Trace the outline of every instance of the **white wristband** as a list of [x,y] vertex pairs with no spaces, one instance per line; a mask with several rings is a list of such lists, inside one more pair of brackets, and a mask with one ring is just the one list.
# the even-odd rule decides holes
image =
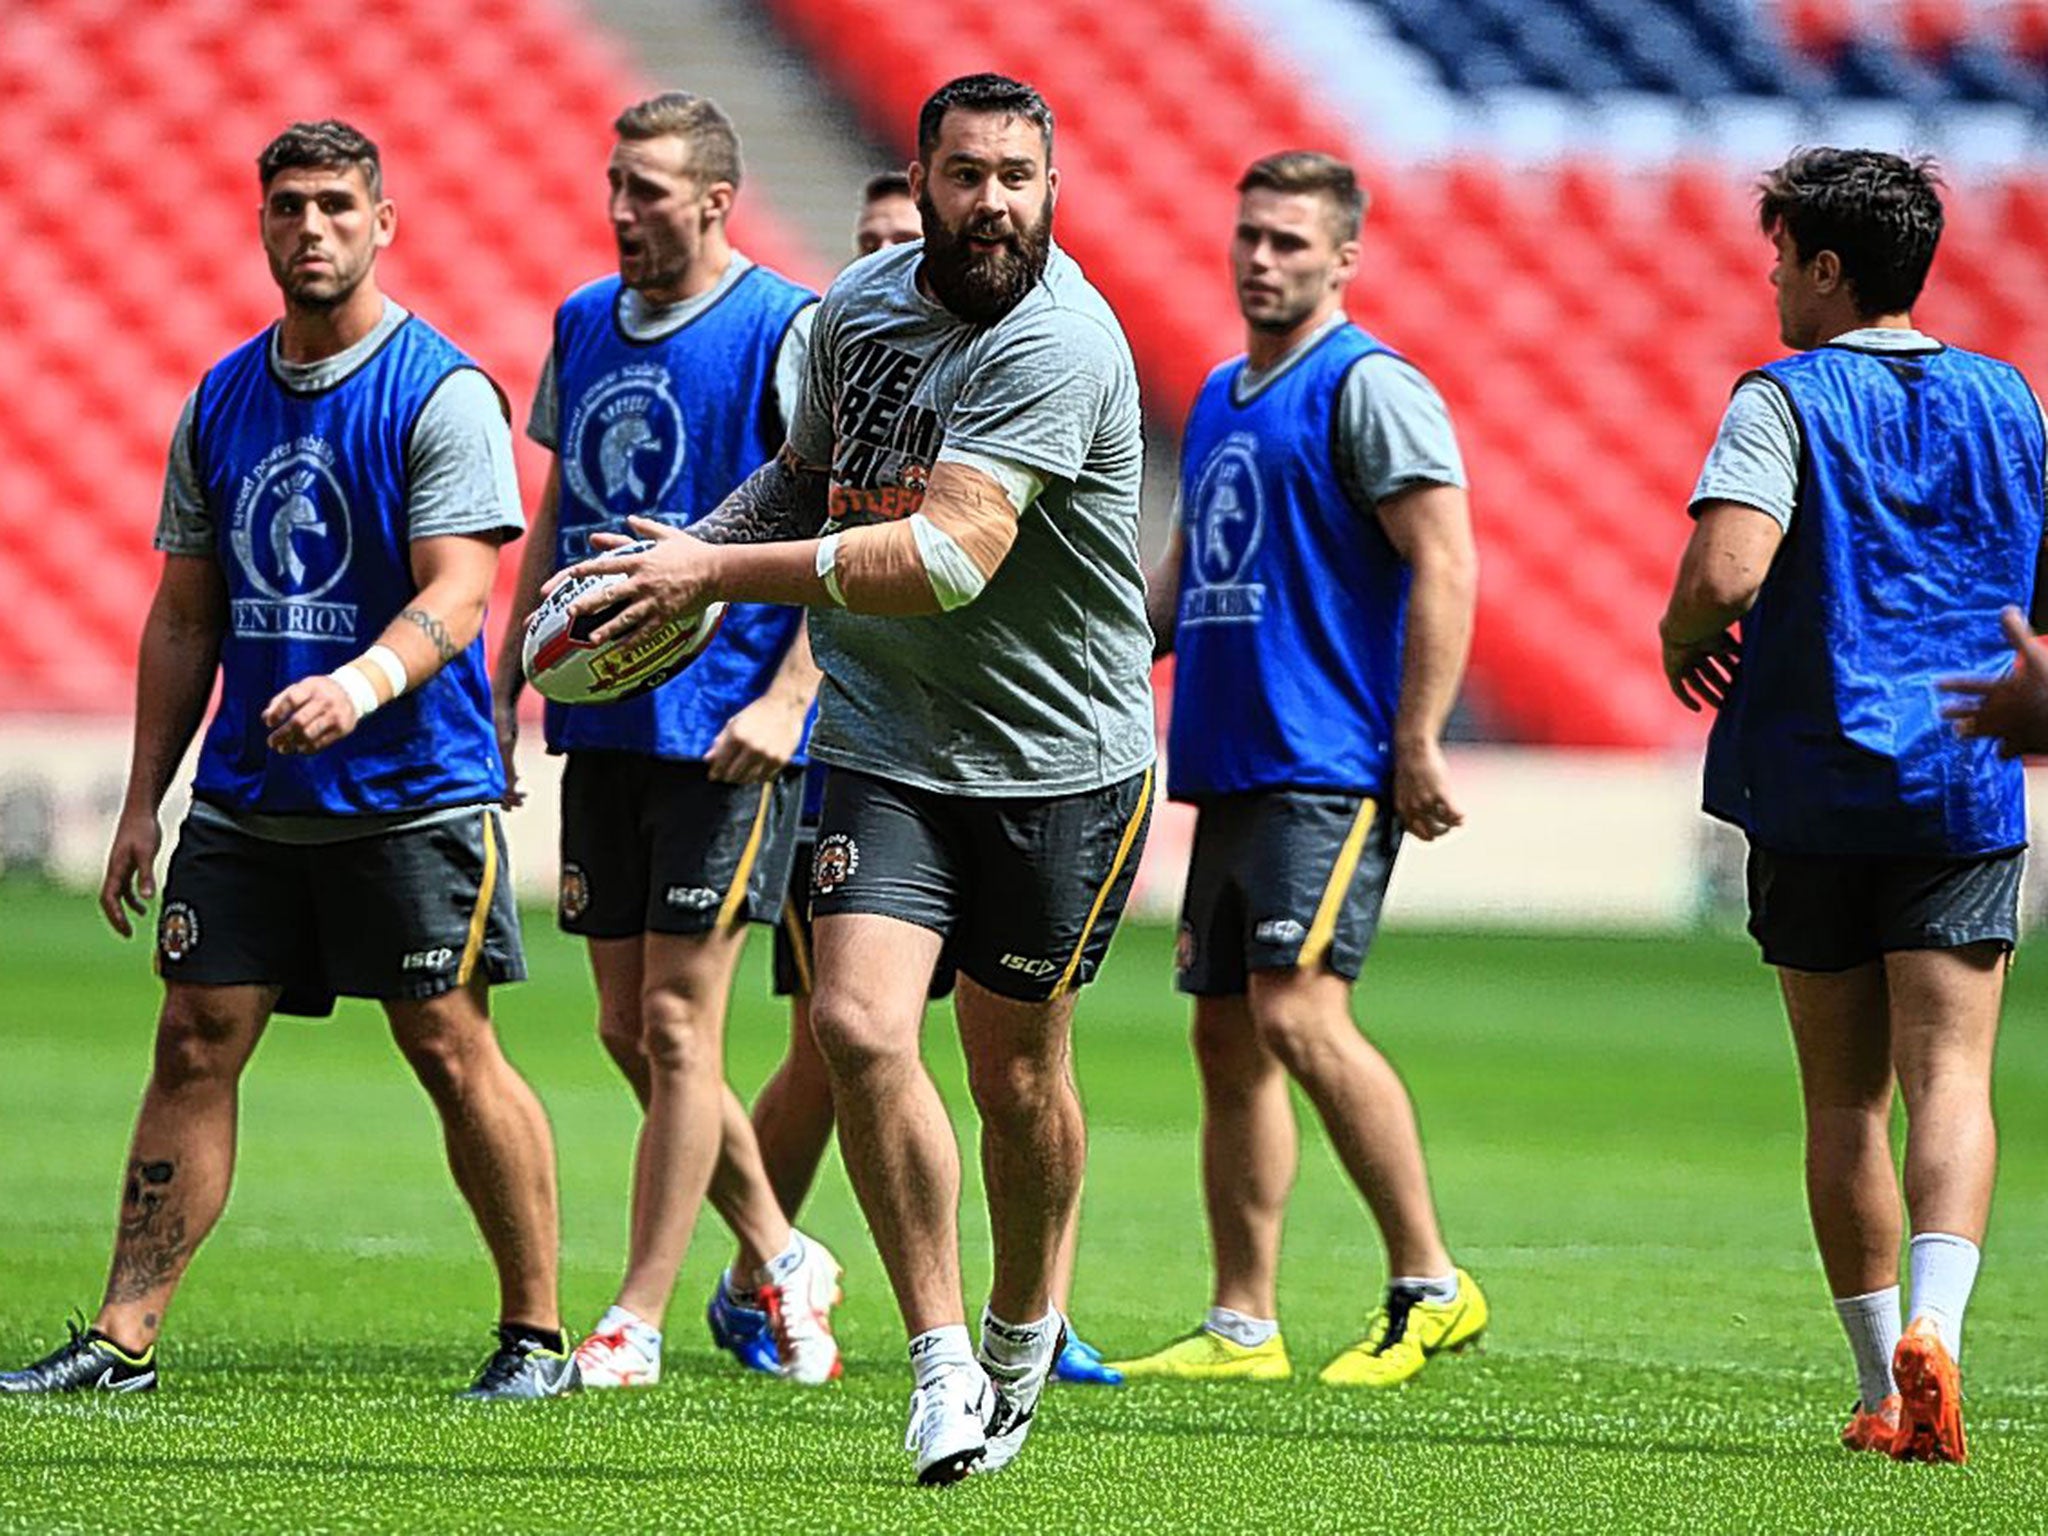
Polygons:
[[841,589],[836,570],[836,556],[841,535],[835,532],[819,539],[815,565],[816,573],[824,583],[827,592],[833,603],[842,608],[846,606],[845,598]]
[[341,687],[356,708],[358,721],[372,714],[380,705],[370,681],[353,662],[327,675]]
[[384,702],[389,702],[405,694],[411,684],[405,664],[395,651],[380,642],[371,646],[358,660],[375,667],[382,673],[390,685],[390,697]]

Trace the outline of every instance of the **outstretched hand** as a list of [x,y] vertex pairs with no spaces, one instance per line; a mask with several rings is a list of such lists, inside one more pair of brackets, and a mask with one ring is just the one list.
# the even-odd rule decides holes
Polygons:
[[[638,640],[663,623],[704,609],[715,595],[711,589],[716,561],[712,548],[668,523],[637,516],[628,519],[630,534],[596,533],[590,539],[598,554],[556,573],[541,589],[544,597],[568,582],[594,576],[619,575],[625,579],[582,594],[569,609],[574,617],[615,609],[590,637],[599,645]],[[644,539],[654,546],[624,554],[614,552]]]
[[2006,635],[2016,649],[2015,665],[1997,678],[1957,676],[1940,679],[1940,686],[1950,696],[1941,709],[1962,737],[1996,739],[2002,757],[2048,753],[2048,651],[2017,607],[2007,607],[2000,618]]

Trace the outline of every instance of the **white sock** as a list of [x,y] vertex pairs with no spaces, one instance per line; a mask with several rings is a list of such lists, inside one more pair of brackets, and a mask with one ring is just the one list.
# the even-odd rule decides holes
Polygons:
[[787,1280],[802,1263],[806,1252],[804,1238],[792,1227],[789,1240],[783,1251],[771,1259],[757,1271],[755,1277],[757,1285],[778,1285]]
[[911,1339],[908,1347],[916,1387],[923,1388],[949,1369],[975,1367],[975,1355],[965,1324],[953,1324],[932,1329]]
[[1857,1372],[1861,1404],[1865,1410],[1875,1410],[1897,1390],[1891,1373],[1891,1360],[1901,1333],[1900,1290],[1896,1285],[1870,1293],[1834,1299],[1834,1307],[1849,1339]]
[[1204,1326],[1208,1330],[1245,1348],[1257,1348],[1272,1340],[1278,1333],[1277,1320],[1255,1318],[1229,1308],[1213,1306],[1207,1312]]
[[623,1331],[642,1352],[659,1357],[661,1348],[662,1330],[621,1305],[613,1303],[599,1321],[594,1332],[600,1334]]
[[981,1351],[986,1358],[998,1365],[1014,1368],[1036,1365],[1048,1358],[1058,1337],[1061,1320],[1056,1310],[1051,1310],[1037,1322],[1021,1325],[1004,1322],[985,1306],[982,1318]]
[[1932,1232],[1914,1235],[1910,1244],[1911,1320],[1930,1319],[1952,1359],[1960,1361],[1964,1315],[1982,1257],[1978,1245],[1959,1235]]
[[1417,1291],[1427,1303],[1447,1305],[1456,1300],[1460,1289],[1457,1273],[1453,1272],[1436,1278],[1400,1276],[1390,1278],[1389,1287]]

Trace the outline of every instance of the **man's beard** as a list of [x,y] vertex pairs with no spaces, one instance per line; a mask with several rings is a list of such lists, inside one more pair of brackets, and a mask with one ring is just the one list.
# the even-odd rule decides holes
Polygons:
[[1009,313],[1042,277],[1049,258],[1053,211],[1053,202],[1048,196],[1039,219],[1030,228],[1008,234],[1003,248],[987,253],[977,252],[967,243],[978,231],[990,235],[1001,223],[972,222],[957,234],[945,228],[926,189],[917,202],[925,233],[922,275],[944,307],[959,318],[978,325],[992,325]]
[[272,265],[273,276],[289,303],[302,311],[327,312],[340,308],[352,297],[368,274],[368,264],[352,271],[345,271],[337,267],[331,278],[315,279],[308,285],[297,280],[289,267],[280,268],[273,260]]

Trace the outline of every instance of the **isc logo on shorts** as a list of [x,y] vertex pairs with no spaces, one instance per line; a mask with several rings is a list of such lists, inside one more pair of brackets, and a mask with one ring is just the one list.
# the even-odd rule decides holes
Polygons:
[[401,971],[437,971],[445,968],[455,959],[455,951],[448,947],[437,947],[406,954],[401,961]]
[[720,892],[712,888],[672,885],[666,888],[664,896],[665,904],[671,907],[686,910],[708,910],[721,904],[722,897]]
[[1289,944],[1298,942],[1306,936],[1306,930],[1300,922],[1291,918],[1271,918],[1259,922],[1254,929],[1254,937],[1257,942],[1275,944]]
[[1054,973],[1058,968],[1059,962],[1049,958],[1023,956],[1012,953],[1004,953],[998,963],[1004,968],[1009,969],[1034,979],[1042,979]]

